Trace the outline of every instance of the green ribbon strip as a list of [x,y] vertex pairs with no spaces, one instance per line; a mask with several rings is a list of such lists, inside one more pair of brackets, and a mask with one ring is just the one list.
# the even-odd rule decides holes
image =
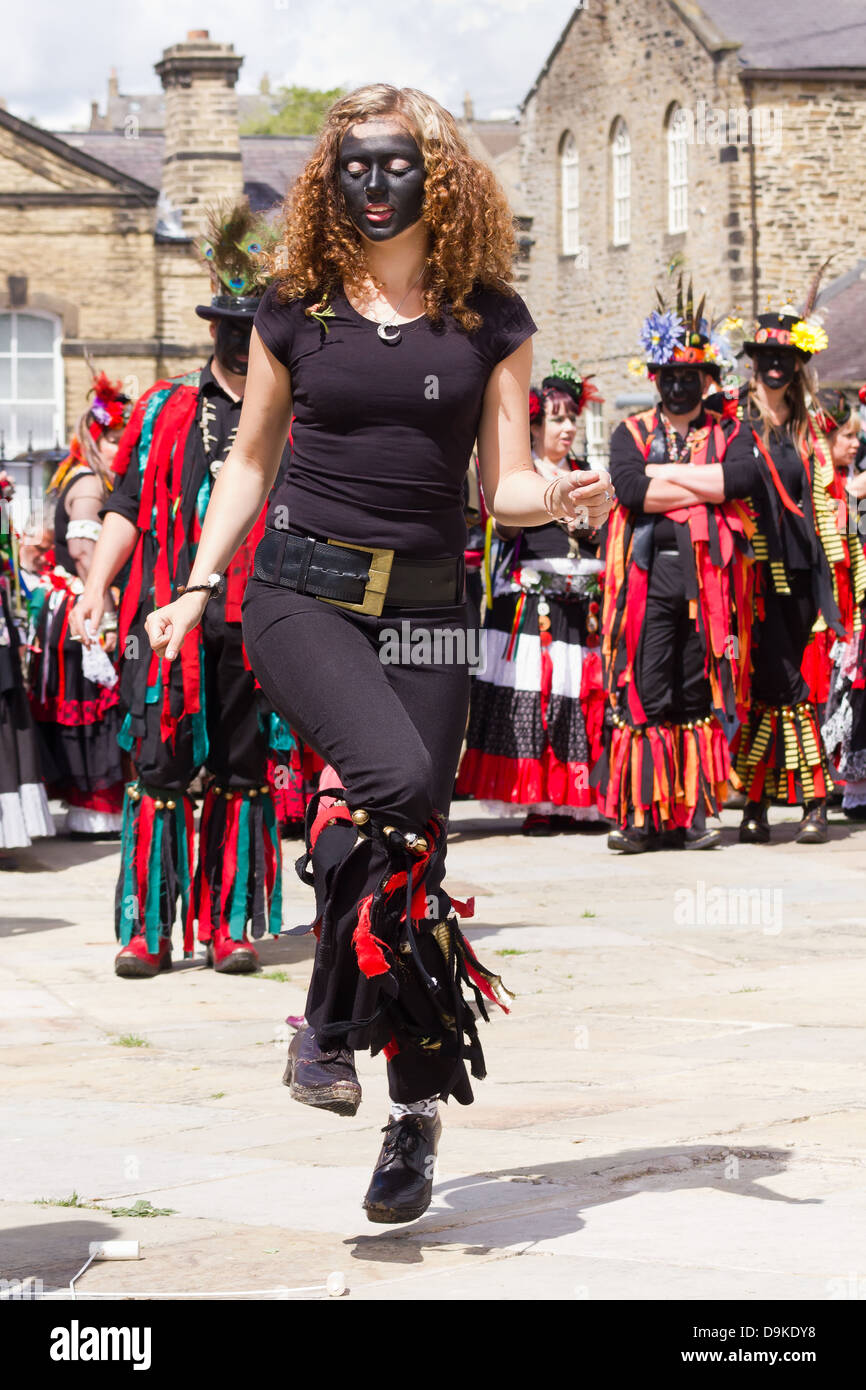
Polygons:
[[247,908],[250,868],[250,803],[248,797],[242,797],[238,818],[237,857],[235,879],[232,893],[229,928],[232,939],[238,941],[243,939],[247,916]]
[[270,905],[268,928],[269,934],[280,935],[282,928],[282,882],[281,843],[277,827],[274,804],[271,795],[262,796],[265,831],[270,837],[275,853],[276,862],[274,887]]
[[159,915],[163,879],[162,870],[162,842],[164,830],[164,815],[158,810],[155,814],[153,835],[148,864],[147,894],[145,912],[145,932],[148,954],[156,954],[159,949],[160,928]]

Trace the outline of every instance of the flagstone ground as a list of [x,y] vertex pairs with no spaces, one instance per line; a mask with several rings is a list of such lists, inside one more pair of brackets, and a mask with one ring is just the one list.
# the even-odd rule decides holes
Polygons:
[[[283,938],[263,945],[261,975],[216,977],[200,956],[149,982],[114,977],[111,916],[117,845],[39,841],[0,876],[0,1278],[42,1280],[45,1292],[63,1288],[84,1262],[91,1239],[139,1239],[143,1259],[92,1265],[78,1284],[80,1295],[239,1292],[317,1298],[330,1271],[343,1271],[351,1299],[781,1299],[866,1297],[866,1113],[863,1078],[866,1061],[866,832],[834,813],[826,847],[793,844],[795,812],[773,811],[774,841],[768,848],[736,845],[736,812],[724,813],[725,846],[704,854],[667,853],[624,859],[607,852],[603,834],[527,840],[514,822],[490,820],[472,802],[454,805],[448,885],[456,896],[476,895],[476,916],[467,924],[474,946],[517,994],[511,1015],[482,1030],[489,1071],[472,1108],[446,1107],[434,1204],[420,1221],[391,1229],[368,1224],[360,1207],[388,1111],[381,1059],[360,1058],[364,1103],[351,1121],[301,1107],[280,1084],[288,1033],[284,1019],[302,1013],[313,938]],[[285,844],[286,927],[309,919],[311,895],[290,869],[298,842]],[[143,1201],[172,1213],[150,1218],[110,1214]]]

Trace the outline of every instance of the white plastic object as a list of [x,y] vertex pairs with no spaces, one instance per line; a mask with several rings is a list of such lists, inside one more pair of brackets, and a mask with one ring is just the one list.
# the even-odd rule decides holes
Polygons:
[[341,1271],[332,1271],[327,1278],[325,1287],[327,1292],[330,1297],[341,1297],[346,1291],[346,1282],[344,1273]]
[[108,1240],[110,1241],[89,1242],[89,1255],[96,1260],[123,1260],[140,1258],[140,1242],[135,1240]]

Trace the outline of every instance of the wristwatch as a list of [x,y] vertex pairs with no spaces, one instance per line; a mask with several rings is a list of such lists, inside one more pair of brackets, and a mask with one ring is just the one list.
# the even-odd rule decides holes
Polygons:
[[179,595],[186,593],[200,591],[208,591],[208,597],[221,593],[224,587],[223,577],[219,573],[213,572],[208,577],[206,582],[202,584],[179,586],[177,591]]

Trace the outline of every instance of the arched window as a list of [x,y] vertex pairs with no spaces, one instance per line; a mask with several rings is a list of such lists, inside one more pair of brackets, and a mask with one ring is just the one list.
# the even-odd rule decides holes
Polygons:
[[585,424],[585,439],[587,459],[590,465],[606,467],[609,459],[609,450],[606,438],[602,403],[598,401],[591,401],[584,416]]
[[688,123],[685,112],[675,107],[670,113],[667,126],[668,186],[668,232],[680,233],[688,230]]
[[628,129],[624,121],[620,118],[615,122],[611,142],[612,186],[613,192],[613,244],[617,246],[627,245],[630,240],[630,192],[631,150]]
[[560,191],[561,213],[561,250],[563,255],[576,255],[580,249],[579,222],[579,154],[574,136],[569,132],[563,138],[560,144]]
[[0,312],[0,425],[6,458],[10,459],[27,448],[31,442],[34,449],[49,448],[63,435],[62,402],[62,366],[60,354],[61,326],[57,317],[29,311]]

